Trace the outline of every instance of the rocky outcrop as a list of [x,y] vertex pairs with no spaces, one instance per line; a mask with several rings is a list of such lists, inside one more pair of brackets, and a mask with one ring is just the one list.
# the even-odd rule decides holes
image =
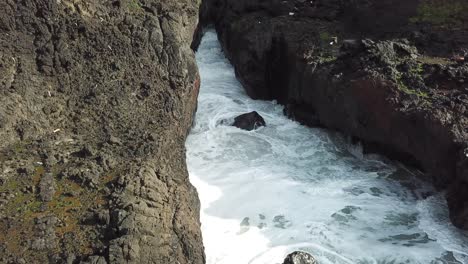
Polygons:
[[305,252],[300,251],[296,251],[288,255],[285,259],[283,263],[284,264],[318,264],[318,262],[309,254]]
[[92,1],[48,0],[26,1],[0,0],[0,169],[0,263],[204,263],[204,258],[199,219],[199,203],[196,191],[189,182],[185,161],[184,142],[195,110],[199,84],[199,77],[193,53],[190,47],[198,18],[198,2],[185,0],[134,0]]
[[366,151],[380,152],[424,170],[426,179],[430,180],[440,189],[448,189],[447,196],[452,221],[458,227],[468,229],[468,198],[465,191],[468,183],[466,151],[468,147],[468,65],[459,58],[468,44],[466,16],[461,15],[468,6],[457,0],[447,1],[458,9],[451,8],[442,12],[447,2],[433,0],[421,1],[320,1],[253,1],[207,0],[202,9],[202,20],[214,23],[227,56],[235,66],[237,75],[250,96],[257,99],[276,100],[285,106],[285,114],[305,124],[336,129],[365,142]]
[[240,115],[236,117],[235,116],[234,123],[231,125],[238,128],[249,131],[254,130],[262,126],[265,126],[266,124],[262,116],[261,116],[255,111],[252,112]]

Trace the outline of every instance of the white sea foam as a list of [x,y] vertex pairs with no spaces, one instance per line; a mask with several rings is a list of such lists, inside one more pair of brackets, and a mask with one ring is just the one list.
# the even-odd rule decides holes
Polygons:
[[[416,179],[406,169],[375,156],[365,156],[357,147],[350,147],[342,137],[320,129],[307,128],[284,117],[281,106],[271,102],[250,100],[236,79],[233,68],[223,55],[215,33],[209,30],[204,36],[197,57],[202,81],[196,123],[187,141],[187,160],[191,181],[198,190],[202,206],[201,211],[202,229],[208,264],[264,264],[281,263],[286,255],[296,249],[311,252],[322,264],[333,263],[373,263],[377,264],[394,263],[468,263],[468,236],[449,224],[445,202],[441,194],[422,199],[434,191],[430,187]],[[251,132],[224,125],[223,121],[253,110],[259,112],[265,119],[267,126]]]

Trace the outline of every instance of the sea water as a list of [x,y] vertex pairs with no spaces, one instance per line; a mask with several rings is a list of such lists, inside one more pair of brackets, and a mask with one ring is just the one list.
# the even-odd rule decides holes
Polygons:
[[[282,263],[286,255],[296,250],[309,251],[321,264],[336,263],[384,264],[415,263],[427,264],[446,263],[468,263],[468,236],[451,225],[448,218],[447,206],[442,194],[435,192],[430,185],[419,180],[414,176],[415,172],[379,156],[363,154],[359,146],[349,144],[342,136],[323,129],[305,127],[283,116],[283,107],[274,102],[253,100],[246,95],[240,83],[236,80],[233,68],[223,54],[215,32],[207,31],[196,55],[201,77],[201,86],[195,123],[187,142],[187,162],[191,181],[198,191],[201,202],[201,218],[203,238],[208,264],[267,264]],[[256,111],[265,118],[267,126],[254,131],[245,131],[228,125],[236,116],[251,111]]]

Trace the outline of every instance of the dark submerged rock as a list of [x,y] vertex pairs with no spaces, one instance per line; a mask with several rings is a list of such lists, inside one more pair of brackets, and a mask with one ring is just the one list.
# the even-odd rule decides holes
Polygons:
[[284,261],[283,264],[318,264],[314,257],[313,257],[309,254],[305,252],[300,251],[296,251],[288,255]]
[[249,131],[254,130],[262,126],[265,126],[266,124],[262,116],[261,116],[255,111],[248,113],[238,116],[234,119],[234,123],[231,125],[242,129],[247,130]]

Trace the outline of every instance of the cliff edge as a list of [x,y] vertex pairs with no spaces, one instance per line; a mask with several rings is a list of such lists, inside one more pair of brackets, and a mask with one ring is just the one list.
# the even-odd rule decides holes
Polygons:
[[199,76],[193,52],[190,47],[198,20],[199,1],[179,0],[118,0],[112,1],[64,0],[51,1],[47,0],[27,1],[0,0],[0,166],[0,263],[204,263],[204,258],[199,219],[199,203],[196,191],[189,182],[185,161],[184,142],[194,114],[199,86]]

